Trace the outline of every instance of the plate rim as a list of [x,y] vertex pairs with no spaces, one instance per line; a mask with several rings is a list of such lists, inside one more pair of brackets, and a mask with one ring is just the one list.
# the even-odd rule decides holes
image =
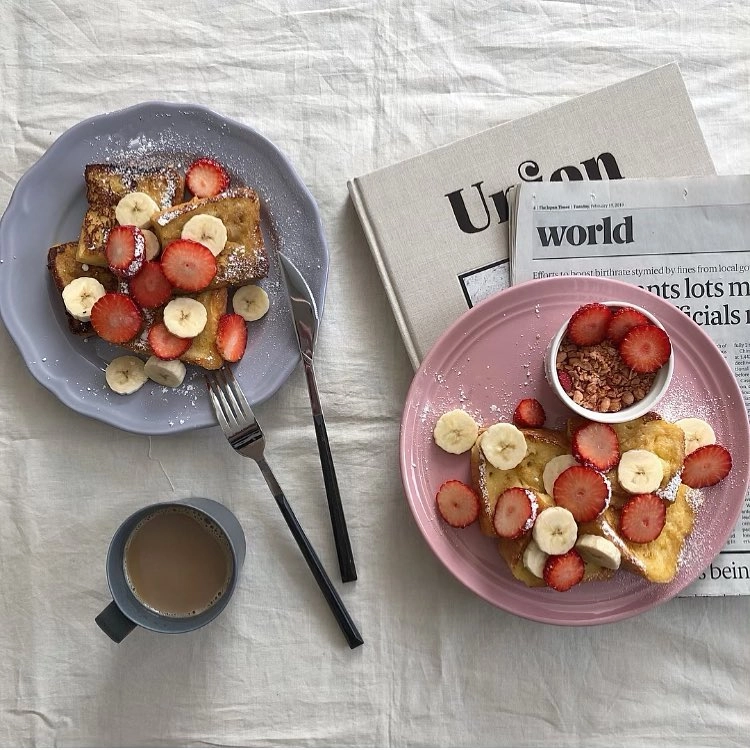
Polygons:
[[[28,187],[67,144],[90,140],[90,136],[82,135],[85,130],[116,118],[150,118],[178,115],[189,119],[202,116],[240,132],[244,137],[256,141],[283,167],[284,175],[306,206],[308,220],[318,239],[323,252],[318,259],[321,267],[320,283],[312,290],[322,322],[330,270],[330,250],[324,229],[320,210],[314,197],[285,153],[268,138],[252,126],[218,112],[203,104],[150,99],[121,108],[98,113],[77,122],[61,132],[23,173],[14,186],[7,204],[0,218],[0,256]],[[139,430],[134,419],[131,424],[123,424],[116,412],[98,407],[95,402],[84,399],[72,399],[58,384],[60,378],[45,378],[43,370],[30,367],[30,361],[44,358],[34,338],[24,335],[22,326],[10,307],[6,307],[4,293],[0,302],[0,319],[21,356],[26,369],[34,379],[68,408],[80,414],[129,433],[147,436],[170,436],[218,425],[213,413],[209,410],[209,421],[189,420],[162,425],[149,423]],[[298,356],[290,357],[278,367],[280,374],[277,386],[252,402],[257,405],[272,397],[286,382],[299,363]],[[268,254],[275,254],[275,248],[267,247]]]
[[[438,546],[438,535],[431,532],[426,519],[420,516],[407,479],[411,465],[407,441],[414,438],[413,433],[407,436],[406,425],[410,411],[415,411],[415,393],[422,387],[419,380],[427,374],[426,368],[435,352],[458,332],[465,330],[467,318],[481,315],[483,308],[498,305],[502,296],[509,292],[516,294],[528,287],[570,285],[585,283],[586,277],[550,277],[542,279],[533,279],[510,286],[491,295],[463,313],[451,325],[447,327],[430,348],[417,369],[408,388],[402,411],[399,433],[399,465],[402,485],[412,517],[433,554],[450,574],[473,593],[497,608],[509,613],[532,621],[565,627],[581,627],[606,624],[631,618],[674,599],[685,588],[695,582],[701,571],[665,598],[645,596],[643,602],[624,611],[615,610],[611,613],[590,615],[580,620],[564,620],[557,611],[549,615],[542,613],[530,614],[520,610],[513,602],[503,603],[494,598],[462,570],[454,570],[444,558],[443,550]],[[741,391],[731,367],[711,338],[689,317],[685,316],[684,324],[700,336],[703,344],[709,348],[731,375],[735,390],[734,396],[744,403]],[[742,489],[742,499],[732,511],[731,522],[723,539],[717,545],[712,538],[712,548],[716,547],[715,556],[721,552],[740,518],[750,482],[750,472],[746,472]],[[620,280],[595,278],[599,282],[604,282],[615,290],[631,290],[638,287]],[[746,466],[750,461],[750,422],[746,411],[744,440],[748,447],[748,455],[744,457]],[[661,303],[669,306],[669,302],[653,295]],[[417,406],[424,409],[425,403],[420,401]],[[648,588],[649,592],[659,590]],[[639,290],[648,294],[647,290]],[[660,584],[650,584],[655,587]],[[485,580],[480,576],[479,581]]]

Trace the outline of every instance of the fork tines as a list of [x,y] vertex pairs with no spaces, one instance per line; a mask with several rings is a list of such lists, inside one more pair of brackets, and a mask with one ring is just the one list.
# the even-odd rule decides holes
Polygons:
[[217,417],[223,430],[236,431],[246,426],[248,422],[257,424],[251,408],[244,394],[237,383],[233,373],[229,368],[223,366],[217,370],[207,372],[206,378],[212,400]]

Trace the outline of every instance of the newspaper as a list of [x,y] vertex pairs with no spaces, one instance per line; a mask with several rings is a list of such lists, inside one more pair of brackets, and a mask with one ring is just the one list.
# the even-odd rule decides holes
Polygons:
[[672,63],[513,121],[509,121],[350,180],[347,186],[414,370],[443,332],[469,308],[509,285],[508,206],[506,190],[518,181],[571,179],[588,180],[712,175],[716,173],[677,64]]
[[[570,182],[524,184],[513,189],[510,200],[513,219],[510,223],[510,270],[512,284],[555,276],[592,276],[615,279],[639,285],[676,305],[710,336],[734,370],[747,410],[750,405],[750,176],[615,180],[594,183]],[[750,595],[750,495],[746,496],[740,519],[723,551],[697,581],[685,590],[683,596]]]

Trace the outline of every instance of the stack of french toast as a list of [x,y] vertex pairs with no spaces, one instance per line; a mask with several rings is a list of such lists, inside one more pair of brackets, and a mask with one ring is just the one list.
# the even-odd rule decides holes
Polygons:
[[[224,363],[228,347],[222,349],[220,327],[228,309],[229,291],[259,281],[268,275],[269,262],[261,231],[259,198],[255,191],[246,186],[230,186],[230,178],[221,165],[209,159],[196,160],[192,176],[172,166],[156,168],[129,164],[87,164],[84,175],[88,205],[78,239],[49,248],[47,265],[55,285],[63,296],[70,332],[82,336],[98,335],[139,355],[172,359],[207,369],[216,369]],[[198,312],[202,329],[193,335],[180,336],[181,331],[163,323],[170,323],[165,311],[175,299],[181,304],[187,299],[196,300],[206,310]],[[96,304],[104,294],[128,313],[136,309],[134,327],[117,329],[124,311],[113,305],[99,313],[100,324],[97,328]],[[170,251],[172,259],[168,266],[167,247],[184,243]],[[194,258],[186,251],[202,244]],[[176,322],[176,311],[173,303],[171,319]],[[186,225],[192,229],[186,240]],[[131,298],[131,306],[123,297]]]
[[[687,498],[687,486],[680,484],[674,487],[684,460],[684,437],[681,429],[652,413],[630,422],[612,426],[618,437],[622,454],[630,450],[647,450],[656,454],[664,465],[663,477],[656,492],[672,494],[664,499],[666,518],[664,527],[656,539],[648,543],[635,543],[623,538],[619,531],[619,517],[622,507],[630,496],[619,483],[616,470],[611,469],[605,473],[611,489],[611,495],[606,507],[594,520],[579,524],[578,535],[590,534],[603,537],[612,542],[620,553],[622,567],[654,582],[668,582],[675,576],[683,541],[693,529],[694,511]],[[571,437],[578,420],[570,419],[566,432],[542,428],[522,428],[528,449],[525,458],[516,468],[504,471],[496,468],[485,459],[478,440],[471,452],[472,482],[481,494],[480,526],[485,535],[497,537],[492,521],[496,500],[506,489],[516,486],[528,487],[536,494],[541,510],[554,505],[553,497],[543,480],[545,467],[553,458],[572,455]],[[524,552],[534,537],[530,532],[511,539],[498,539],[498,549],[516,578],[531,586],[544,585],[544,579],[531,573],[524,563]],[[614,569],[584,557],[584,581],[606,580],[614,574]]]
[[720,482],[731,470],[731,457],[726,449],[716,443],[713,431],[705,421],[691,417],[673,423],[652,412],[630,421],[608,426],[572,416],[563,429],[550,429],[538,421],[517,421],[481,427],[461,409],[444,413],[435,425],[434,438],[438,446],[452,453],[470,452],[471,485],[453,479],[444,483],[436,495],[438,513],[449,524],[460,529],[478,520],[482,533],[496,539],[499,552],[515,578],[531,587],[548,586],[562,592],[581,582],[608,580],[621,568],[655,583],[668,583],[677,575],[685,542],[693,529],[696,511],[703,497],[698,489]]

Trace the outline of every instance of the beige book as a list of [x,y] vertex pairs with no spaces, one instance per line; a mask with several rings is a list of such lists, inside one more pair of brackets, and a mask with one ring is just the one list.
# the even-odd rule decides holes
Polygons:
[[508,189],[516,183],[549,180],[616,179],[626,177],[710,176],[716,173],[678,67],[673,63],[534,114],[501,125],[349,181],[349,191],[386,290],[410,359],[415,369],[444,330],[467,309],[510,284],[508,242]]

